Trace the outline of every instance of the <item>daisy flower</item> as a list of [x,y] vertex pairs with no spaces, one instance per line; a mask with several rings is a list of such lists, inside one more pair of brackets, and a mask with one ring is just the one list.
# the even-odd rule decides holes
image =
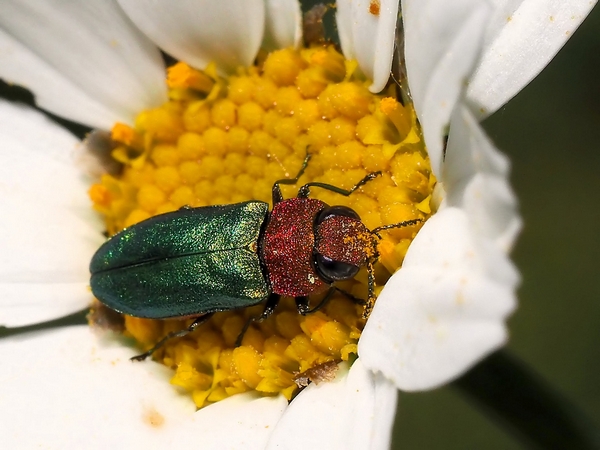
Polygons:
[[[339,1],[335,13],[342,51],[324,42],[303,44],[301,6],[294,0],[202,1],[94,0],[86,2],[8,0],[0,18],[0,77],[31,89],[40,108],[111,134],[93,133],[87,145],[110,154],[124,170],[82,160],[89,151],[39,112],[4,101],[0,102],[1,203],[5,211],[0,238],[0,324],[18,326],[57,318],[92,304],[87,263],[105,237],[154,215],[192,206],[241,202],[250,198],[268,201],[274,180],[295,176],[308,149],[313,157],[298,185],[317,180],[348,189],[370,172],[383,173],[348,197],[315,190],[315,198],[355,208],[368,228],[420,218],[425,224],[383,232],[375,271],[378,299],[366,324],[360,306],[339,295],[320,312],[302,317],[284,303],[273,317],[248,329],[241,346],[234,349],[235,338],[253,310],[218,314],[194,334],[167,345],[156,354],[156,362],[130,363],[137,350],[125,344],[128,338],[147,350],[169,331],[187,326],[183,321],[152,321],[129,317],[105,326],[123,327],[123,339],[81,325],[13,336],[0,341],[3,364],[2,404],[16,412],[3,415],[4,438],[23,447],[169,447],[200,442],[205,448],[389,448],[397,390],[430,389],[452,380],[506,341],[505,319],[514,308],[518,275],[507,255],[520,227],[515,198],[507,181],[509,164],[481,129],[478,121],[498,109],[541,71],[592,8],[594,2],[524,1],[520,2],[442,1]],[[400,5],[406,76],[390,82]],[[363,299],[369,290],[365,271],[342,288]],[[159,48],[180,61],[166,72]],[[297,188],[287,187],[283,196],[293,196]],[[108,317],[98,313],[95,324]]]

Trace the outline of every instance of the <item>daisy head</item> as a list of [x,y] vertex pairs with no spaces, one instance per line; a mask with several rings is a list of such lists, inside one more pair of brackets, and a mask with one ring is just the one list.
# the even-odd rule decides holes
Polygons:
[[[392,58],[396,11],[385,13],[388,37],[384,72],[373,61],[363,69],[322,37],[300,46],[300,10],[291,8],[284,17],[294,16],[286,38],[269,35],[268,49],[275,40],[286,47],[264,51],[259,45],[268,23],[244,31],[257,28],[255,42],[249,51],[234,37],[214,55],[201,45],[190,56],[165,37],[162,46],[182,60],[167,69],[168,100],[160,106],[144,110],[129,124],[120,122],[112,126],[113,157],[123,164],[122,172],[102,175],[89,192],[111,235],[125,228],[132,230],[109,241],[92,263],[92,289],[109,305],[125,313],[124,330],[147,350],[169,333],[188,327],[194,319],[162,321],[146,319],[227,310],[209,319],[185,339],[171,340],[154,356],[176,372],[171,382],[190,391],[198,408],[248,390],[291,398],[303,387],[298,377],[320,381],[317,372],[330,368],[323,377],[333,379],[338,362],[356,360],[359,337],[377,294],[400,265],[413,238],[432,212],[432,192],[436,182],[414,110],[400,84],[388,81]],[[214,209],[179,211],[183,206],[192,208],[257,201],[271,202],[272,198],[282,203],[266,217],[267,205],[255,213],[255,202],[224,224],[221,214],[214,230],[199,232],[197,218],[190,232],[207,236],[207,248],[226,252],[203,262],[196,256],[188,256],[195,272],[214,274],[205,281],[195,275],[166,290],[149,280],[176,277],[177,270],[150,264],[152,273],[123,278],[123,289],[137,292],[141,309],[131,309],[122,300],[130,294],[115,294],[117,274],[111,269],[123,263],[111,261],[116,250],[125,257],[125,244],[139,254],[142,228],[133,226],[155,215],[180,211],[166,217],[171,227],[186,214],[213,214]],[[187,297],[191,308],[176,314],[148,312],[153,297],[159,304],[167,297],[184,306]],[[256,269],[227,245],[253,247]],[[189,249],[162,256],[166,259],[199,254],[197,241]],[[380,70],[378,86],[364,73],[375,69]],[[265,6],[260,2],[251,9],[263,21]],[[285,202],[296,195],[300,186],[307,186],[302,200]],[[214,289],[219,295],[208,292],[199,310],[198,292]],[[350,275],[338,276],[340,266],[353,268]],[[267,300],[267,307],[238,308]],[[346,253],[354,248],[365,256],[357,259]],[[273,195],[275,182],[281,191],[279,200]],[[169,236],[187,241],[172,228]],[[148,250],[149,261],[157,258],[156,250]],[[226,277],[218,289],[213,278]],[[242,244],[235,235],[253,238]],[[145,16],[139,28],[149,30]],[[129,16],[136,17],[140,10],[132,8]],[[233,241],[218,248],[225,238]],[[380,228],[400,223],[403,227]]]

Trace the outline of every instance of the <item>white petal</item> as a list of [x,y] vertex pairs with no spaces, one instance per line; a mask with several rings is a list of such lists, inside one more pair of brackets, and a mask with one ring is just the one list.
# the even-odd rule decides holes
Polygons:
[[83,178],[74,163],[77,141],[70,133],[54,124],[42,114],[26,107],[0,100],[0,209],[2,213],[0,226],[0,324],[14,326],[48,320],[86,308],[92,297],[87,288],[89,279],[88,263],[93,253],[104,240],[101,233],[102,225],[92,210],[87,193],[89,182]]
[[353,4],[351,0],[340,0],[336,2],[336,24],[341,47],[345,57],[348,59],[352,59],[356,58],[354,49],[353,22]]
[[443,142],[451,114],[481,50],[481,42],[491,10],[487,4],[478,0],[457,0],[450,2],[442,0],[404,0],[402,4],[405,38],[405,55],[408,80],[416,111],[422,126],[425,140],[434,173],[439,176],[441,170]]
[[484,48],[490,45],[506,24],[509,17],[517,10],[524,0],[488,0],[493,6],[494,11],[491,16],[486,28],[484,44]]
[[[200,410],[179,429],[183,436],[168,440],[169,444],[178,442],[181,448],[190,443],[190,437],[202,436],[202,448],[229,449],[233,450],[242,449],[264,449],[268,443],[272,432],[288,405],[287,400],[282,396],[260,398],[251,393],[236,395]],[[170,446],[160,446],[160,448],[174,448]]]
[[392,425],[395,414],[397,391],[393,384],[365,369],[359,358],[349,370],[341,368],[335,380],[318,384],[311,384],[294,399],[277,425],[266,449],[304,450],[308,449],[349,450],[382,449],[390,447]]
[[497,245],[506,252],[510,249],[522,222],[517,213],[517,200],[508,182],[509,160],[496,149],[483,130],[477,120],[467,107],[461,105],[456,108],[452,118],[443,173],[444,186],[447,191],[447,205],[463,208],[468,215],[475,232],[479,235],[496,241]]
[[455,208],[444,208],[429,219],[413,241],[401,269],[388,281],[377,302],[359,342],[359,355],[366,367],[374,371],[380,371],[402,390],[418,390],[436,387],[457,377],[479,360],[503,344],[506,339],[505,319],[515,307],[514,289],[518,281],[518,275],[507,256],[488,240],[476,237],[465,212]]
[[[371,92],[379,92],[384,88],[389,78],[393,56],[399,2],[395,0],[382,0],[378,1],[366,0],[338,0],[337,5],[338,11],[336,15],[336,22],[338,27],[343,53],[348,58],[356,58],[361,69],[367,77],[373,81],[370,87]],[[378,11],[374,10],[373,7],[378,7]]]
[[473,77],[469,83],[468,96],[480,116],[484,117],[494,112],[514,96],[533,79],[537,76],[562,47],[595,5],[596,0],[525,0],[516,5],[514,0],[509,2],[496,0],[499,4],[499,11],[486,39],[487,45]]
[[242,448],[263,449],[271,430],[288,403],[282,397],[253,400],[247,395],[237,396],[196,412],[190,396],[178,393],[168,380],[173,374],[166,367],[150,361],[139,363],[128,361],[135,352],[116,340],[99,340],[86,325],[0,339],[0,355],[4,363],[0,366],[0,414],[2,418],[3,441],[8,448],[30,449],[107,448],[145,448],[149,449],[184,448],[196,448],[201,443],[202,448],[237,449]]
[[248,66],[254,61],[263,37],[265,22],[265,6],[263,0],[189,0],[174,2],[167,0],[118,0],[121,6],[141,30],[169,54],[195,67],[205,68],[208,63],[215,62],[222,72],[234,72],[238,66]]
[[96,127],[108,129],[117,121],[132,123],[135,116],[143,109],[158,105],[166,100],[163,63],[159,52],[127,19],[118,5],[112,0],[91,0],[83,2],[75,2],[63,0],[7,0],[2,2],[2,13],[0,17],[0,75],[8,81],[23,85],[34,92],[38,105],[60,116]]
[[301,6],[298,0],[265,0],[266,13],[265,26],[265,34],[263,40],[263,48],[270,50],[281,48],[291,47],[298,48],[302,42],[302,15]]

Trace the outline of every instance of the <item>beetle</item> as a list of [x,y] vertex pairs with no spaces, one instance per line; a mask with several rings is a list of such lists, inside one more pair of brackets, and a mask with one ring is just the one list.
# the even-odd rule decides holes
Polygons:
[[[344,294],[364,304],[366,318],[375,301],[373,264],[378,260],[377,244],[382,230],[416,225],[423,220],[416,219],[368,230],[354,210],[345,206],[330,206],[317,199],[309,198],[311,187],[318,187],[347,196],[382,173],[370,173],[349,190],[318,182],[311,182],[301,186],[296,197],[284,200],[280,185],[297,183],[311,158],[308,154],[296,178],[277,180],[272,187],[273,210],[269,213],[269,205],[261,201],[248,201],[235,204],[181,209],[152,217],[121,231],[110,238],[97,250],[90,263],[90,288],[98,300],[117,312],[137,317],[155,319],[178,318],[197,318],[188,328],[168,334],[148,351],[131,359],[144,360],[171,338],[185,336],[216,312],[249,307],[266,301],[263,313],[247,321],[238,338],[237,346],[251,322],[264,320],[273,313],[281,296],[294,297],[298,312],[305,315],[320,309],[336,289],[334,282],[352,279],[364,265],[368,270],[368,297],[366,302]],[[318,305],[310,310],[309,296],[327,293]]]

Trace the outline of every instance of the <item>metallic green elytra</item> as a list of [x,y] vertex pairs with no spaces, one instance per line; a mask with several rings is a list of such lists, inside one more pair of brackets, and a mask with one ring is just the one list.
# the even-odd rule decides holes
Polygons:
[[230,205],[195,208],[183,208],[177,211],[156,216],[123,230],[104,243],[94,256],[90,264],[91,279],[90,284],[94,295],[109,307],[119,312],[138,317],[159,319],[171,317],[191,316],[255,305],[265,300],[271,292],[261,266],[258,251],[261,228],[268,216],[268,204],[260,201],[249,201]]

